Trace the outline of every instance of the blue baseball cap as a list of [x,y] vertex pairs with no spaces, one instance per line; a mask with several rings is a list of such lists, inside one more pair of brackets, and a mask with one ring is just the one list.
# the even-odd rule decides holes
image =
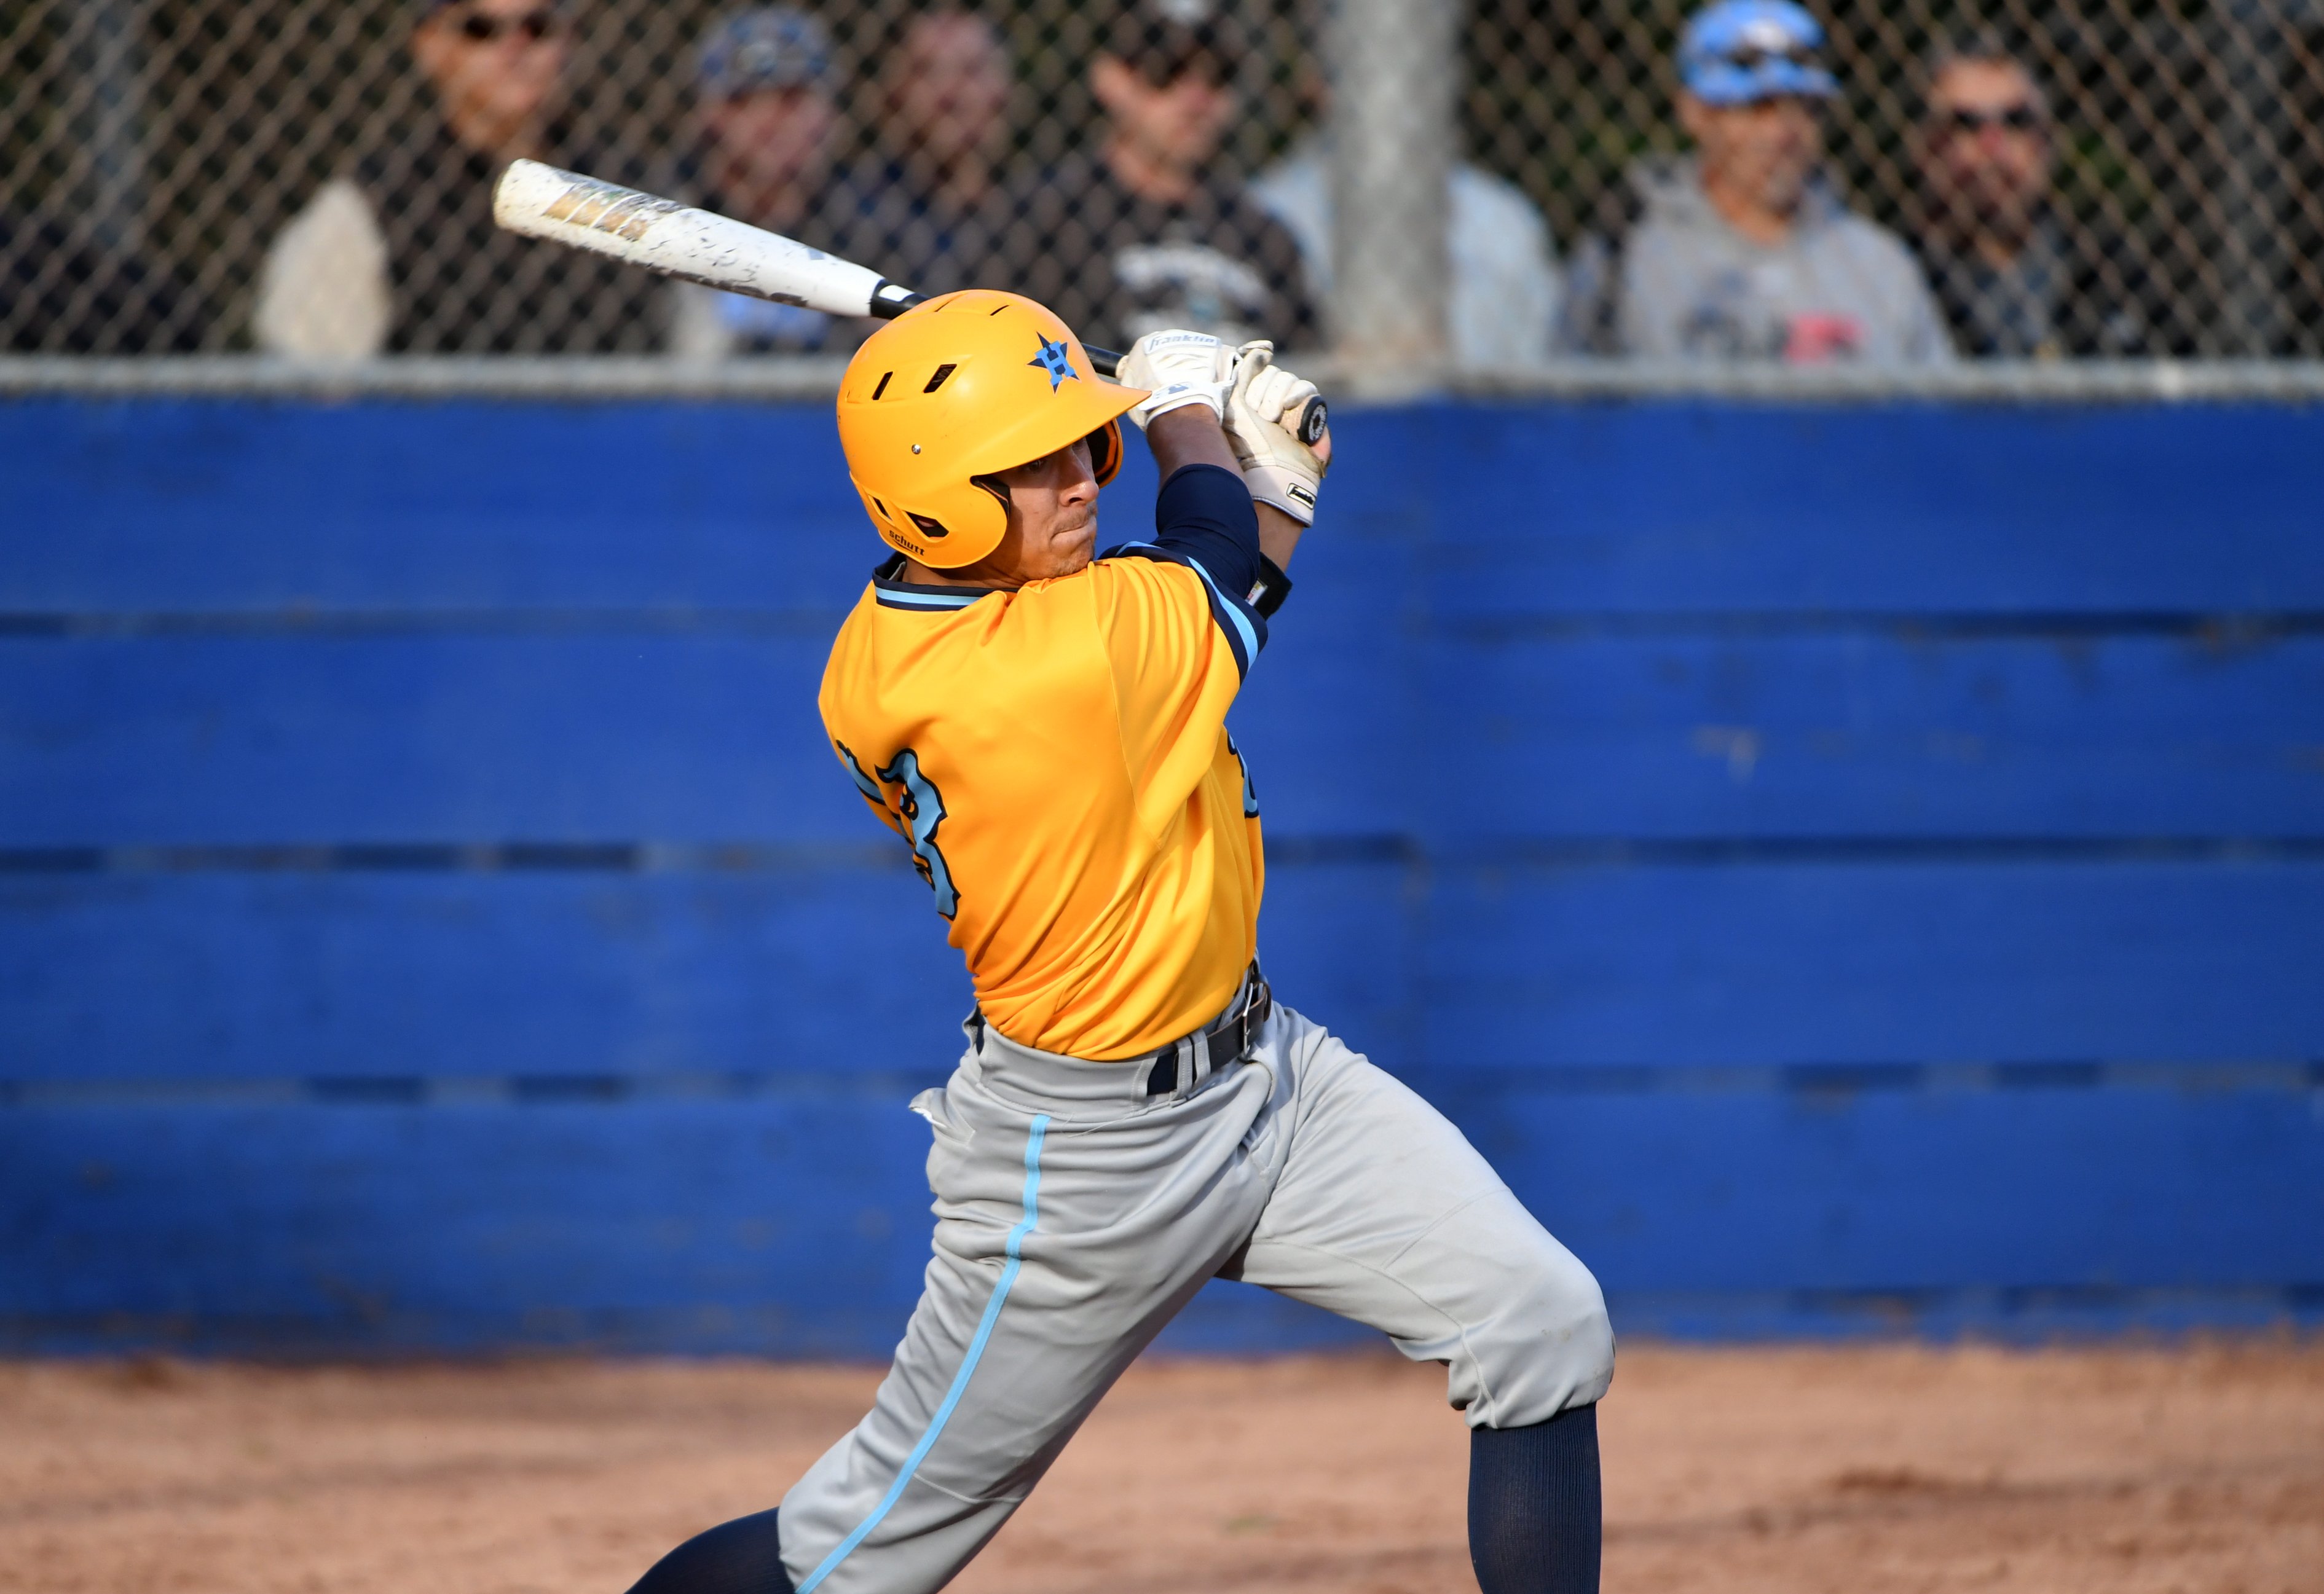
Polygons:
[[791,6],[772,6],[737,13],[722,20],[706,34],[701,45],[697,74],[697,87],[706,98],[724,99],[762,89],[829,84],[833,73],[830,40],[820,21]]
[[1692,17],[1682,37],[1677,58],[1680,76],[1687,89],[1708,105],[1736,106],[1779,97],[1832,97],[1839,85],[1821,61],[1824,31],[1810,13],[1792,0],[1718,0]]

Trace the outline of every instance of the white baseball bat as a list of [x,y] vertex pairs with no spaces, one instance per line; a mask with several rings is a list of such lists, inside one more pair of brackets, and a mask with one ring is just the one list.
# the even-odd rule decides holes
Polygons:
[[[493,193],[493,218],[505,230],[588,251],[698,284],[843,317],[891,318],[924,301],[924,297],[873,271],[747,224],[606,181],[521,158],[501,176]],[[1328,410],[1320,398],[1308,401],[1296,431],[1312,447],[1328,426]],[[1084,346],[1101,375],[1116,375],[1120,356],[1113,351]]]
[[[493,218],[503,229],[598,253],[684,281],[843,317],[891,318],[921,301],[923,297],[871,270],[748,224],[538,161],[519,158],[501,176],[493,193]],[[1103,374],[1112,375],[1119,356],[1092,348],[1089,355]]]

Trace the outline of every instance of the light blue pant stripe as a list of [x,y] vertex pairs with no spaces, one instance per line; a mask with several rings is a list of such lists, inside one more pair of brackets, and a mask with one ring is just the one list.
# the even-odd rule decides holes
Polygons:
[[1007,1259],[1000,1279],[954,1378],[922,1438],[910,1452],[893,1484],[870,1515],[837,1545],[798,1587],[798,1594],[810,1594],[839,1566],[894,1506],[960,1402],[1021,1267],[1021,1243],[1037,1223],[1040,1156],[1049,1119],[1045,1113],[1032,1118],[1025,1161],[1027,1175],[1023,1197],[1023,1217],[1007,1237],[1004,1249]]

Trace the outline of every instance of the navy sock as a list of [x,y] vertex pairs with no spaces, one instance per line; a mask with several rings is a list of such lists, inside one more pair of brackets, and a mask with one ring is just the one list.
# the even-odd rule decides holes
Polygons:
[[1601,1488],[1595,1405],[1573,1407],[1542,1424],[1515,1429],[1472,1431],[1469,1507],[1470,1553],[1481,1594],[1598,1594],[1602,1533]]
[[633,1587],[629,1594],[795,1594],[781,1559],[777,1530],[778,1511],[771,1509],[724,1523],[689,1539],[665,1555]]

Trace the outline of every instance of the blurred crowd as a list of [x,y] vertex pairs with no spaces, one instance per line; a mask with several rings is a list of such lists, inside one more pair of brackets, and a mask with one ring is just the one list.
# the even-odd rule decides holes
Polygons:
[[[1793,0],[1713,0],[1684,23],[1671,73],[1684,152],[1639,158],[1579,235],[1561,240],[1523,190],[1477,164],[1455,166],[1446,207],[1448,358],[1464,370],[1519,369],[1565,357],[1938,364],[1964,357],[2156,356],[2196,352],[2199,336],[2126,254],[2108,255],[2059,222],[2057,126],[2035,60],[2004,34],[1978,31],[1938,41],[1914,77],[1908,214],[1886,226],[1854,206],[1825,161],[1827,127],[1848,111],[1818,18]],[[790,4],[733,9],[696,41],[682,158],[659,178],[680,198],[860,262],[923,292],[998,285],[1041,298],[1093,342],[1121,348],[1147,329],[1176,325],[1300,349],[1329,342],[1335,235],[1322,72],[1305,70],[1314,131],[1255,173],[1233,170],[1222,153],[1242,107],[1238,67],[1253,45],[1222,0],[1124,0],[1084,62],[1096,132],[1046,160],[1011,159],[1019,78],[1004,33],[979,11],[940,0],[911,14],[862,80],[844,81],[825,22]],[[660,352],[683,361],[847,350],[867,329],[801,309],[678,284],[498,232],[489,215],[493,176],[520,155],[641,184],[650,178],[567,123],[573,18],[562,0],[416,0],[408,17],[409,62],[425,87],[417,122],[319,187],[272,240],[248,317],[248,341],[280,356],[330,361],[391,353]],[[192,347],[199,339],[159,271],[82,249],[0,213],[0,282],[17,347],[90,347],[59,327],[143,326],[136,347]],[[839,159],[843,106],[879,132],[870,153]],[[513,287],[530,288],[521,317],[486,311]]]

